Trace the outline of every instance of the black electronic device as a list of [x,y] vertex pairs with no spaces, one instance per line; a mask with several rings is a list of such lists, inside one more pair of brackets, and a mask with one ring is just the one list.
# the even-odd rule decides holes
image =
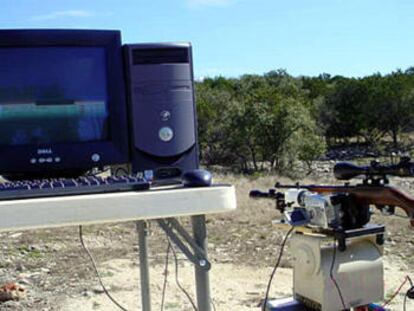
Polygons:
[[10,179],[37,178],[60,176],[77,176],[92,168],[128,162],[128,138],[127,117],[122,57],[121,35],[119,31],[75,30],[0,30],[0,174]]
[[211,185],[212,183],[212,175],[209,171],[201,169],[196,169],[188,171],[187,171],[183,173],[182,178],[183,185],[187,187],[206,187]]
[[153,44],[133,44],[124,46],[124,60],[126,69],[127,95],[129,104],[130,124],[130,154],[133,173],[142,173],[146,178],[151,179],[175,178],[180,176],[182,172],[198,168],[199,162],[198,155],[196,113],[194,94],[192,56],[192,51],[190,43],[157,43]]
[[144,179],[136,176],[122,176],[118,177],[114,176],[105,177],[95,176],[84,176],[72,179],[66,178],[59,178],[47,180],[25,180],[10,182],[0,183],[0,201],[7,200],[14,200],[32,198],[88,194],[109,193],[125,191],[129,191],[146,190],[150,188],[150,183]]

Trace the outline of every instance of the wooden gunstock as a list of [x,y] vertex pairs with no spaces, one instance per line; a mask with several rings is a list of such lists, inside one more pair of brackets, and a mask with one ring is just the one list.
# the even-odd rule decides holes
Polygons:
[[357,186],[327,186],[312,185],[303,187],[313,192],[322,193],[348,193],[353,194],[358,203],[379,206],[389,205],[387,206],[396,206],[402,208],[406,213],[410,220],[410,224],[414,227],[414,197],[407,194],[393,187],[387,185],[383,186],[355,185]]

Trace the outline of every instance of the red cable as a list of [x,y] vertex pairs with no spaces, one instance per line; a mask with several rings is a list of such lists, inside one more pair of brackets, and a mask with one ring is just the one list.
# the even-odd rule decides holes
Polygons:
[[407,275],[402,283],[393,295],[381,306],[383,308],[389,304],[400,292],[402,288],[407,282],[409,279],[409,278]]

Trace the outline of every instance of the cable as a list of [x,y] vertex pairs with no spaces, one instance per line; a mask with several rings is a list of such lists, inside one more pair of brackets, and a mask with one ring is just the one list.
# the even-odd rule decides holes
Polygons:
[[387,301],[383,303],[381,307],[383,308],[393,301],[393,300],[400,292],[404,285],[408,282],[409,282],[411,287],[410,288],[405,294],[404,298],[403,309],[405,311],[406,307],[406,299],[408,295],[408,294],[414,287],[414,285],[410,277],[407,275],[404,280],[397,289],[394,293]]
[[212,298],[211,299],[211,304],[213,308],[213,311],[216,311],[216,307],[214,302]]
[[337,247],[336,244],[337,240],[335,236],[334,238],[333,253],[331,266],[330,271],[330,277],[334,284],[337,290],[339,297],[340,297],[343,308],[343,310],[345,310],[347,309],[343,298],[342,293],[340,289],[338,284],[333,275],[333,270],[335,265],[336,255],[336,251]]
[[292,226],[287,233],[284,238],[282,243],[277,261],[274,267],[267,285],[267,288],[265,298],[262,307],[262,311],[265,311],[268,299],[268,297],[272,281],[278,267],[280,263],[284,250],[285,245],[289,236],[292,232],[294,228],[293,226]]
[[[410,289],[408,289],[404,296],[403,307],[403,311],[406,311],[406,306],[408,296],[411,300],[413,297],[412,298],[412,294],[414,291],[414,286],[413,282],[409,276],[407,274],[406,279],[409,281],[410,285]],[[411,296],[408,295],[411,293]]]
[[400,292],[403,287],[407,282],[409,280],[407,276],[406,276],[404,280],[397,289],[394,293],[387,301],[383,303],[381,307],[383,308],[393,301],[393,300]]
[[167,235],[168,244],[170,245],[174,259],[175,263],[175,279],[176,283],[179,288],[184,294],[187,298],[195,311],[199,311],[198,310],[193,300],[189,294],[180,283],[179,281],[178,274],[178,261],[176,252],[168,236]]
[[[168,243],[165,262],[165,267],[164,272],[165,274],[163,287],[162,294],[161,307],[161,311],[163,311],[165,296],[167,280],[168,270],[169,254],[170,250],[172,250],[174,255],[175,260],[176,274],[176,281],[177,285],[183,292],[189,300],[195,310],[197,311],[197,307],[196,307],[194,302],[191,297],[180,284],[178,278],[178,259],[176,255],[172,245],[168,237],[167,236],[168,242]],[[214,302],[212,298],[211,300],[211,304],[213,308],[213,311],[216,311],[216,307]]]
[[403,311],[406,311],[407,295],[407,292],[404,296],[403,305]]
[[102,279],[99,272],[95,261],[92,255],[86,246],[83,239],[83,235],[82,226],[79,226],[79,236],[81,245],[84,250],[88,256],[91,262],[97,277],[102,288],[104,292],[111,301],[120,309],[124,311],[128,311],[128,310],[118,303],[111,295],[103,283]]
[[159,310],[163,311],[165,298],[166,288],[167,287],[168,275],[169,256],[171,245],[172,244],[168,243],[166,254],[165,262],[164,275],[164,280],[162,292],[161,307],[161,309]]

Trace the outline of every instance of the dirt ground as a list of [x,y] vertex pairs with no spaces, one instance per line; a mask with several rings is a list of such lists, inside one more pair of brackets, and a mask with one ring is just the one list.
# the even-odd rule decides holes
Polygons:
[[[212,294],[214,306],[217,311],[239,310],[243,311],[254,310],[259,310],[258,305],[264,294],[271,267],[258,269],[252,266],[236,265],[229,263],[215,263],[211,271]],[[114,294],[122,305],[129,310],[141,310],[141,303],[139,295],[139,274],[138,267],[131,265],[130,260],[111,260],[102,266],[105,272],[112,272],[111,276],[105,278],[105,283],[112,287],[125,282],[130,286],[125,286]],[[105,295],[98,295],[67,299],[61,304],[64,311],[79,310],[77,311],[98,310],[108,311],[114,310],[114,306]],[[173,311],[184,310],[193,310],[192,306],[175,284],[173,276],[171,276],[167,289],[164,309]],[[277,273],[272,288],[272,297],[288,297],[291,292],[292,282],[292,269],[282,268]],[[152,267],[151,274],[153,284],[151,288],[152,294],[153,310],[160,310],[160,299],[162,291],[163,273],[163,267],[157,265]],[[397,288],[406,273],[400,269],[404,264],[395,265],[395,261],[392,265],[387,260],[386,267],[386,279],[391,293],[393,289]],[[182,271],[179,275],[182,282],[190,290],[193,283],[193,271],[189,265],[181,265]],[[392,310],[402,310],[402,298],[400,294],[391,305]]]
[[[271,224],[271,220],[280,217],[271,202],[252,200],[248,198],[249,191],[254,188],[268,189],[279,179],[275,175],[253,179],[240,176],[216,174],[216,181],[235,184],[237,189],[238,211],[208,217],[209,247],[209,256],[213,266],[210,274],[214,308],[218,311],[243,310],[259,310],[258,305],[264,296],[268,279],[285,233]],[[0,304],[0,310],[40,310],[44,311],[61,310],[67,311],[106,310],[118,310],[102,292],[88,259],[80,246],[77,227],[57,229],[0,233],[0,279],[2,283],[9,281],[16,282],[26,288],[26,297],[19,301]],[[109,287],[109,291],[127,310],[140,310],[140,294],[137,239],[134,223],[89,226],[84,228],[85,241],[96,259],[105,284]],[[414,259],[412,255],[414,250],[413,231],[409,228],[407,219],[374,215],[374,222],[386,224],[388,232],[385,249],[385,274],[386,298],[390,297],[408,273],[413,277]],[[151,221],[149,238],[151,273],[151,285],[153,310],[160,310],[161,295],[164,278],[164,266],[167,244],[165,236],[155,223]],[[174,261],[170,255],[168,279],[164,306],[164,310],[193,310],[188,300],[178,288],[175,281]],[[290,263],[290,253],[288,247],[272,286],[271,297],[284,297],[290,294],[292,285]],[[195,300],[193,266],[179,253],[178,275],[181,283]],[[402,310],[402,296],[398,295],[391,305],[391,310]],[[412,191],[412,183],[394,180],[406,189]],[[414,310],[414,302],[408,301],[407,310]],[[186,226],[190,226],[187,218],[179,219]]]

